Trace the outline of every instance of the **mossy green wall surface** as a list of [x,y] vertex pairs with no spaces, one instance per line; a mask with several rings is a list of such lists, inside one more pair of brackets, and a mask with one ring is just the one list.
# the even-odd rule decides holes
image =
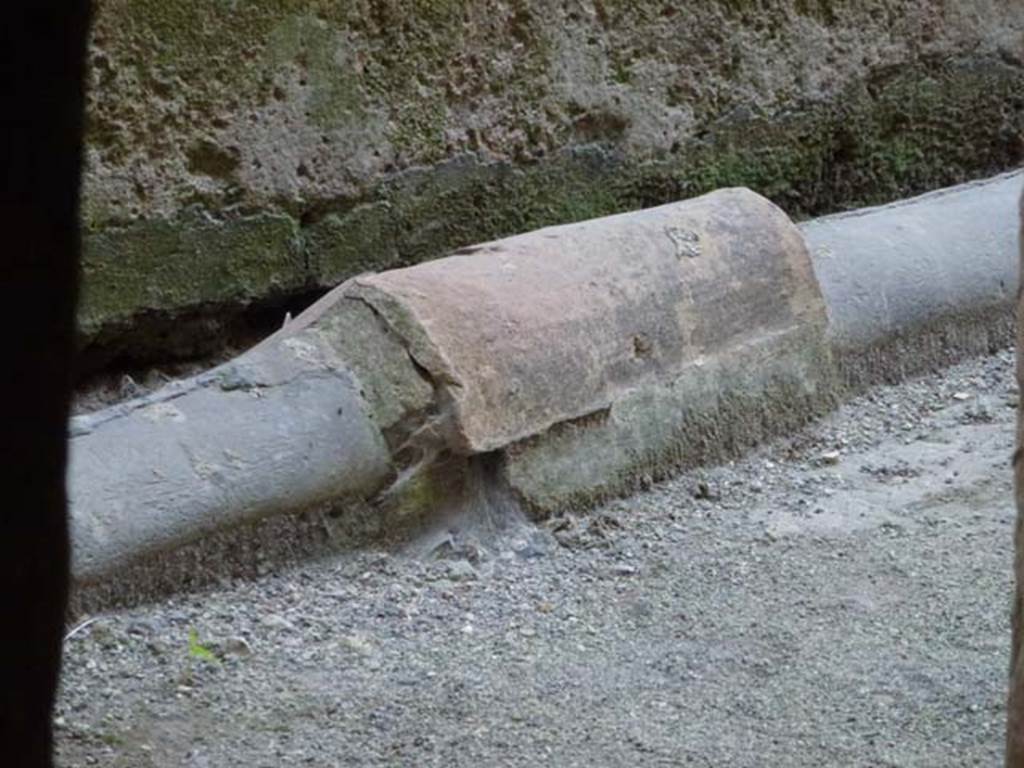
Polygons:
[[99,0],[90,54],[82,327],[86,337],[109,338],[111,327],[143,349],[145,318],[225,311],[334,284],[353,274],[437,257],[462,246],[524,230],[666,202],[723,186],[748,185],[799,217],[879,202],[1003,169],[1019,162],[1024,121],[1024,21],[1017,0],[711,0],[701,3],[642,0],[353,0],[345,2],[282,0]]

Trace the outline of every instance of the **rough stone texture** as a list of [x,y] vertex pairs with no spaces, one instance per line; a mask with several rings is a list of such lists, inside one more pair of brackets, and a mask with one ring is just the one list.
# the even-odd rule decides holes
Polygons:
[[743,344],[716,346],[709,359],[680,371],[677,378],[627,393],[597,417],[565,424],[508,449],[503,473],[528,507],[543,512],[594,501],[643,486],[680,466],[705,464],[792,428],[830,402],[884,381],[895,381],[1009,345],[1012,336],[1014,299],[1018,292],[1017,229],[1006,224],[1015,218],[1023,175],[1015,172],[883,206],[812,220],[801,225],[829,318],[825,350],[811,323],[800,332],[773,335],[758,332],[744,300],[721,301],[747,328]]
[[520,442],[503,451],[500,476],[526,510],[540,518],[565,509],[586,509],[601,501],[641,489],[684,468],[699,466],[734,456],[766,439],[796,429],[834,405],[838,396],[831,357],[823,342],[820,327],[812,326],[759,335],[748,343],[729,346],[680,370],[674,378],[631,390],[596,417],[559,424],[545,433]]
[[465,455],[488,452],[541,433],[554,425],[604,411],[629,392],[675,376],[681,367],[698,366],[738,345],[757,346],[761,339],[826,327],[825,309],[804,241],[787,216],[769,202],[745,189],[726,189],[688,201],[582,223],[549,228],[465,250],[449,258],[354,280],[349,293],[364,298],[405,340],[410,354],[439,386],[443,404],[450,404],[453,427],[450,447]]
[[181,0],[100,0],[93,36],[85,206],[85,290],[81,315],[86,335],[109,344],[113,333],[134,333],[133,349],[142,350],[151,319],[188,311],[226,312],[243,304],[336,284],[360,271],[414,263],[469,244],[531,229],[675,200],[723,186],[748,185],[798,217],[878,202],[1005,168],[1018,160],[1024,109],[1024,22],[1017,0],[713,0],[707,3],[517,0],[470,3],[453,0],[362,0],[343,4],[286,0],[198,4]]

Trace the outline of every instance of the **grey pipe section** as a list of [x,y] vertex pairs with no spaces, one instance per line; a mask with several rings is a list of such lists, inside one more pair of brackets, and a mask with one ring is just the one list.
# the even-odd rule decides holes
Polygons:
[[810,248],[813,264],[829,313],[829,338],[839,353],[854,352],[882,344],[894,336],[910,334],[942,318],[972,315],[989,308],[1013,306],[1018,284],[1018,200],[1024,175],[1017,172],[938,191],[888,205],[829,216],[803,223],[800,228]]
[[69,477],[74,578],[81,584],[96,580],[139,557],[194,540],[209,532],[280,512],[294,511],[331,499],[376,492],[393,475],[387,449],[349,372],[301,337],[276,339],[205,375],[169,386],[152,396],[72,420]]

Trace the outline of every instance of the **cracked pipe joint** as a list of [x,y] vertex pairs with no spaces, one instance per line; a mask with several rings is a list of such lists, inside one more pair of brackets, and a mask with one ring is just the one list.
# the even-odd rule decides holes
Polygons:
[[[772,369],[762,380],[742,378],[742,401],[756,403],[769,381],[794,402],[817,386],[812,364],[824,343],[825,311],[803,239],[783,211],[747,189],[726,189],[699,198],[643,211],[541,230],[471,248],[445,259],[351,280],[332,291],[277,334],[230,363],[156,394],[74,421],[70,473],[75,578],[94,580],[139,557],[193,541],[208,532],[342,498],[380,499],[396,488],[412,489],[420,506],[435,498],[417,483],[437,456],[465,457],[508,449],[507,476],[520,498],[532,504],[556,485],[568,492],[636,472],[640,458],[653,451],[679,450],[687,421],[720,408],[722,393],[738,386],[723,373],[709,379],[709,371]],[[528,442],[595,415],[612,431],[588,433],[603,449],[553,436],[558,455],[530,451]]]
[[468,454],[488,452],[540,434],[555,425],[607,410],[626,393],[653,383],[671,380],[686,366],[765,336],[826,327],[824,306],[801,234],[781,210],[750,190],[735,188],[656,208],[540,230],[467,249],[445,259],[352,280],[346,293],[368,303],[404,342],[409,354],[439,388],[439,404],[450,411],[453,450]]

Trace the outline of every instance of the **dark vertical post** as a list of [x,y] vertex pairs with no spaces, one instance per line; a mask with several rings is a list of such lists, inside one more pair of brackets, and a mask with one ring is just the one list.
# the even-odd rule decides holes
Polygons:
[[9,766],[49,766],[51,762],[51,719],[60,663],[69,563],[65,489],[66,429],[70,395],[79,246],[78,209],[82,148],[85,51],[89,9],[88,0],[8,0],[0,6],[0,622],[0,762]]

